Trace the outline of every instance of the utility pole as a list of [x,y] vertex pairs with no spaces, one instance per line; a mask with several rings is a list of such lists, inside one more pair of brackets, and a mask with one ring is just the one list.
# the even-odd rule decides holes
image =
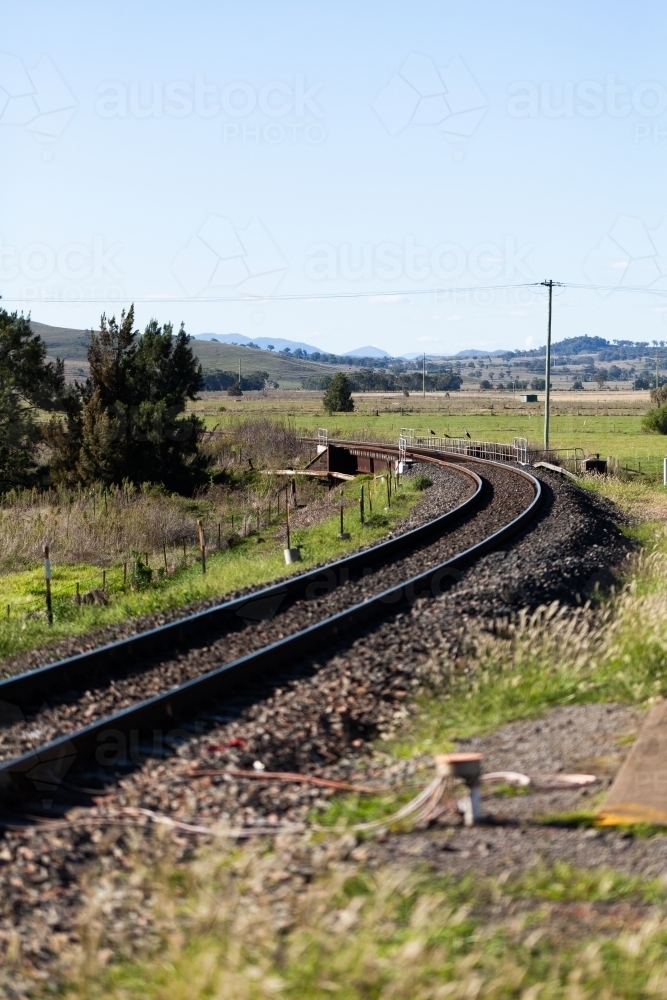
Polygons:
[[425,381],[426,369],[425,354],[424,352],[423,359],[423,374],[422,372],[423,378],[423,398],[425,398]]
[[656,378],[655,387],[657,391],[659,387],[659,353],[656,347]]
[[548,325],[545,366],[545,401],[544,424],[544,450],[548,452],[549,446],[550,399],[550,376],[551,354],[552,312],[552,297],[554,281],[549,280],[541,283],[549,289],[548,306]]
[[241,390],[241,359],[239,356],[239,390]]

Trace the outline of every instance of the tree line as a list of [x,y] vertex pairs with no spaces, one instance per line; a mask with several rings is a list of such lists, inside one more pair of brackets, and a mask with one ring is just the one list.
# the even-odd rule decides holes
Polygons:
[[[349,387],[353,392],[394,391],[421,391],[423,386],[423,378],[420,372],[398,373],[363,369],[357,372],[348,372],[346,376]],[[458,391],[462,383],[462,377],[453,371],[434,374],[427,374],[425,378],[425,387],[427,391]],[[327,389],[335,376],[331,375],[304,378],[302,382],[303,388],[322,391]]]
[[266,385],[277,388],[278,384],[272,380],[270,374],[264,371],[254,371],[241,375],[241,381],[239,386],[239,374],[232,371],[220,370],[215,370],[204,373],[204,389],[208,391],[228,391],[234,387],[238,387],[242,391],[252,391],[263,390]]
[[202,370],[192,351],[184,325],[175,335],[172,324],[151,320],[141,335],[134,327],[134,307],[121,314],[120,321],[102,315],[99,330],[91,331],[87,351],[90,373],[83,383],[66,384],[62,360],[49,361],[45,343],[31,330],[29,318],[0,309],[0,490],[46,484],[74,486],[94,483],[147,482],[163,483],[168,489],[187,494],[207,479],[208,458],[201,453],[197,443],[204,422],[184,412],[188,400],[193,400],[204,385]]

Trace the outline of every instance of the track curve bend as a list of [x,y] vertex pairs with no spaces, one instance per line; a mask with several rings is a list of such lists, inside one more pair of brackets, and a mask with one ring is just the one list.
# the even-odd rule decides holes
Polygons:
[[[65,773],[89,773],[91,761],[102,783],[137,762],[137,757],[163,754],[186,733],[192,720],[261,673],[274,672],[333,641],[350,637],[373,618],[394,613],[405,603],[440,593],[458,579],[461,569],[526,526],[534,516],[542,499],[539,481],[522,469],[481,459],[408,448],[410,457],[454,469],[470,483],[470,495],[452,510],[402,535],[240,598],[137,635],[0,682],[0,713],[4,705],[4,730],[0,742],[0,801],[11,802],[43,799],[43,809],[68,796]],[[364,448],[398,456],[396,447],[364,444]],[[118,734],[117,752],[109,754],[105,739],[109,733]]]

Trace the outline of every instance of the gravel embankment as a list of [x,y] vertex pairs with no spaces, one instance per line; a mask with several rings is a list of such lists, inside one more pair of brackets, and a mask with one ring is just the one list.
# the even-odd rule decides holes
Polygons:
[[[386,620],[353,641],[322,653],[280,681],[280,687],[258,689],[226,709],[232,721],[214,726],[204,735],[185,740],[173,758],[148,761],[89,811],[72,810],[68,829],[7,832],[0,854],[0,938],[20,943],[26,964],[39,972],[57,963],[57,952],[76,942],[81,873],[91,864],[122,875],[127,844],[132,843],[147,863],[163,857],[163,839],[147,821],[141,830],[126,830],[113,818],[123,806],[139,806],[165,813],[173,818],[207,825],[222,819],[237,824],[304,819],[312,805],[327,803],[327,790],[283,782],[261,782],[225,775],[194,779],[191,768],[251,768],[257,760],[268,770],[293,769],[318,776],[382,787],[426,784],[431,774],[423,761],[398,762],[368,748],[368,739],[395,731],[406,716],[412,694],[432,672],[434,658],[446,655],[454,659],[480,621],[555,599],[571,600],[625,560],[631,548],[616,526],[619,516],[611,504],[547,473],[539,473],[549,495],[540,519],[519,539],[479,561],[452,590],[436,598],[418,601],[406,615]],[[378,861],[401,857],[429,861],[448,871],[497,871],[533,866],[540,857],[569,859],[580,865],[612,864],[629,872],[652,874],[667,867],[667,837],[637,842],[617,834],[514,825],[519,817],[510,812],[527,806],[520,800],[503,800],[493,811],[508,814],[512,822],[492,828],[438,830],[388,838],[385,843],[365,845],[358,857]],[[638,723],[638,716],[630,710],[588,705],[559,710],[550,729],[539,729],[533,721],[477,743],[494,767],[575,769],[594,764],[581,759],[593,745],[602,758]],[[152,916],[149,895],[133,899],[133,919],[149,933]],[[185,833],[171,834],[182,859],[189,857],[192,841]],[[6,987],[11,997],[26,991],[26,980],[14,975]],[[109,900],[108,925],[113,932],[116,904]],[[76,825],[79,818],[100,824],[90,830]],[[560,797],[561,808],[569,808],[567,797]]]
[[[456,529],[431,543],[420,546],[408,555],[337,587],[315,599],[294,601],[272,619],[246,624],[241,619],[236,630],[199,638],[202,645],[179,652],[172,658],[133,669],[129,675],[118,675],[104,685],[79,692],[68,690],[66,702],[43,706],[26,720],[4,728],[0,738],[0,759],[7,759],[122,709],[138,701],[155,695],[338,612],[421,572],[479,540],[517,515],[533,498],[532,486],[509,470],[491,468],[484,473],[493,488],[484,507]],[[424,503],[430,519],[443,511],[443,497],[448,498],[461,490],[462,478],[448,469],[433,467],[435,484],[425,492],[430,496]],[[422,510],[414,514],[410,527],[426,513]]]

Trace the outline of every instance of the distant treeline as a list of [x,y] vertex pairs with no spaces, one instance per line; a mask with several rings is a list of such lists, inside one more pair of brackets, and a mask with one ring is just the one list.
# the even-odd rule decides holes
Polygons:
[[[618,340],[610,341],[602,337],[585,335],[568,338],[552,344],[552,355],[573,357],[585,354],[594,354],[599,361],[609,362],[638,359],[652,354],[656,348],[656,344],[651,345],[647,342],[636,342],[629,340]],[[532,350],[509,352],[503,357],[507,360],[522,357],[544,357],[546,349],[545,345]],[[664,347],[666,342],[662,341],[659,346]]]
[[[365,368],[358,372],[346,373],[350,387],[353,392],[388,391],[418,391],[422,389],[422,374],[418,372],[400,373],[380,372]],[[461,376],[452,371],[433,374],[426,374],[425,387],[427,391],[456,391],[460,389],[462,382]],[[307,377],[301,382],[304,389],[325,391],[329,386],[333,375]]]
[[[215,370],[206,372],[204,376],[204,389],[210,391],[228,390],[232,385],[238,385],[239,377],[237,372]],[[243,374],[241,378],[241,391],[263,390],[266,384],[274,385],[268,372],[262,371],[256,371]]]

